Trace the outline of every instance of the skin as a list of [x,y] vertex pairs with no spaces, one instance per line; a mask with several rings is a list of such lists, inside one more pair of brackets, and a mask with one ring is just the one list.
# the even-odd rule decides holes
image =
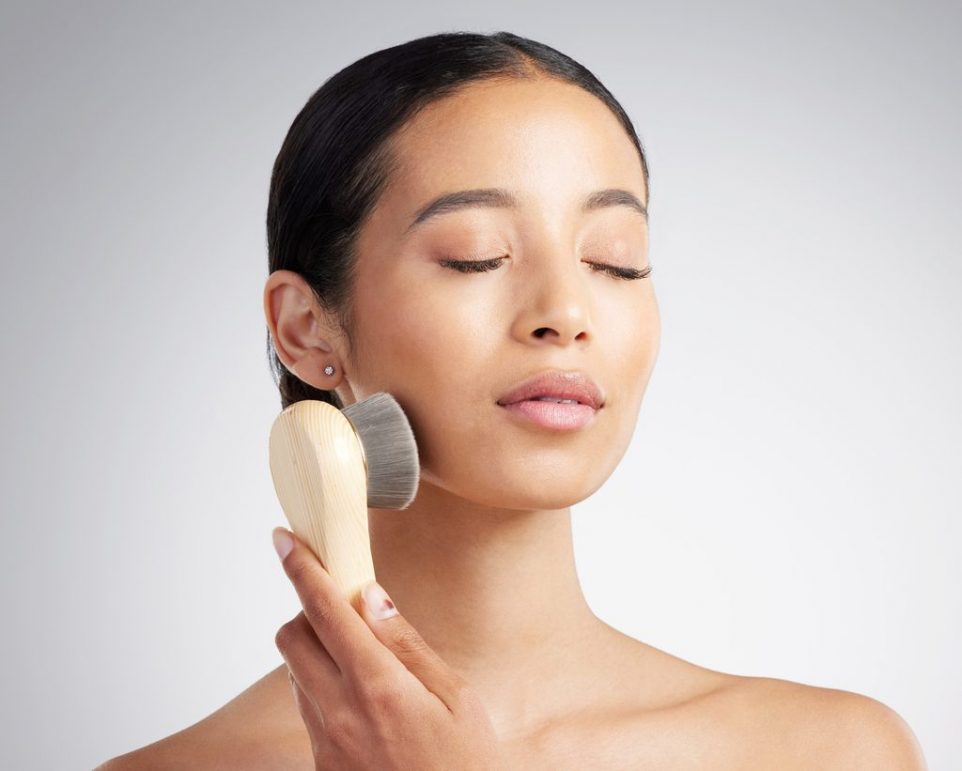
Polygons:
[[[626,205],[582,213],[581,202],[592,191],[620,187],[647,204],[648,196],[637,152],[613,114],[597,98],[570,84],[542,79],[474,84],[418,113],[394,139],[399,166],[360,235],[355,296],[354,347],[297,274],[278,270],[266,280],[264,312],[280,358],[301,380],[338,393],[345,405],[386,390],[400,402],[417,437],[422,473],[417,499],[404,512],[369,509],[370,537],[377,577],[412,628],[482,705],[508,767],[813,768],[924,769],[915,736],[895,712],[867,696],[769,678],[743,677],[703,668],[631,638],[596,618],[582,593],[573,556],[570,507],[594,493],[615,470],[628,446],[660,346],[660,319],[652,277],[627,281],[593,269],[588,261],[642,269],[648,265],[648,221]],[[310,737],[282,665],[210,717],[180,733],[116,760],[109,768],[175,765],[187,759],[210,768],[314,768]],[[537,428],[509,414],[495,402],[510,386],[548,367],[581,370],[598,382],[606,401],[589,427],[562,433]],[[490,187],[507,188],[520,199],[518,209],[475,208],[446,213],[408,230],[418,209],[443,192]],[[442,258],[481,259],[509,255],[490,273],[462,273],[440,264]]]

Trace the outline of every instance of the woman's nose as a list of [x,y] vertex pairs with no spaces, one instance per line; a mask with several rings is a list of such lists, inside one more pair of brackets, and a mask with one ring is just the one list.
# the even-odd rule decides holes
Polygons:
[[579,262],[562,267],[556,262],[553,266],[532,270],[532,275],[526,279],[528,291],[523,294],[516,324],[516,333],[519,338],[526,341],[537,339],[561,345],[567,345],[576,340],[585,341],[592,335],[590,313],[590,286],[584,271],[586,267]]

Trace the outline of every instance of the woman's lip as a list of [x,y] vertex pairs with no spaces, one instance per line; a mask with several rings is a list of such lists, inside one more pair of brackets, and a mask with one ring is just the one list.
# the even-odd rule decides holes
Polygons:
[[503,405],[543,397],[574,399],[580,403],[598,409],[603,407],[605,398],[599,387],[587,374],[577,370],[566,370],[555,368],[549,368],[538,373],[517,384],[498,399],[498,403]]
[[589,405],[577,403],[562,403],[545,400],[524,400],[508,404],[498,405],[521,419],[543,427],[558,430],[572,430],[582,428],[590,424],[594,419],[597,410]]

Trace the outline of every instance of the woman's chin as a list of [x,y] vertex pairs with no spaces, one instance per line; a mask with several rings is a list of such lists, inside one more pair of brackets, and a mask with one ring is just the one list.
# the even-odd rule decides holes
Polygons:
[[421,483],[430,484],[477,506],[513,511],[561,510],[574,505],[589,497],[601,487],[607,475],[600,479],[584,477],[577,478],[558,469],[539,469],[536,464],[529,461],[524,468],[517,468],[505,473],[496,474],[489,468],[482,474],[438,474],[422,469]]

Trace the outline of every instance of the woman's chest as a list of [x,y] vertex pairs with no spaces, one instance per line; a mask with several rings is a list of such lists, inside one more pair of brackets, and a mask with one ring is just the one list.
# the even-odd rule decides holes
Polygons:
[[594,721],[587,725],[571,725],[555,728],[541,736],[530,737],[505,744],[503,749],[506,769],[524,769],[528,771],[566,771],[570,769],[646,769],[701,768],[704,740],[690,729],[683,732],[676,730],[658,732],[646,725],[644,720],[633,721],[621,719],[609,721]]
[[739,769],[778,768],[783,771],[796,767],[797,755],[775,741],[764,718],[756,714],[754,719],[732,704],[727,710],[720,705],[694,705],[652,713],[645,713],[614,719],[595,719],[590,722],[559,727],[541,736],[509,743],[504,746],[506,769],[532,771],[559,771],[620,769],[670,771],[674,769],[724,771]]

